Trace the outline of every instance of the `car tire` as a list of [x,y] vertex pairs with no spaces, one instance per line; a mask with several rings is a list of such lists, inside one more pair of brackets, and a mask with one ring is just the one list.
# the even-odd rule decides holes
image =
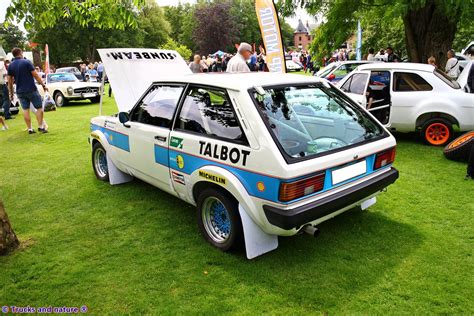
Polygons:
[[243,244],[243,232],[241,220],[238,208],[238,202],[232,197],[222,190],[215,188],[207,188],[198,195],[197,202],[197,214],[198,226],[203,237],[213,246],[223,251],[227,251],[235,249],[240,249]]
[[109,181],[109,175],[107,163],[107,159],[106,152],[103,146],[98,142],[97,142],[93,145],[92,154],[92,164],[94,172],[97,178],[98,179],[102,181]]
[[92,102],[90,103],[99,103],[100,101],[100,96],[98,96],[96,97],[88,99]]
[[441,146],[445,145],[452,138],[453,132],[453,128],[452,123],[445,119],[441,118],[437,118],[426,121],[421,129],[421,136],[425,143],[429,145],[436,146]]
[[54,93],[54,100],[56,104],[57,107],[61,107],[67,105],[68,101],[60,91],[58,91]]
[[472,146],[474,146],[474,131],[471,131],[460,136],[455,139],[446,146],[443,151],[444,154],[447,159],[458,161],[468,161]]

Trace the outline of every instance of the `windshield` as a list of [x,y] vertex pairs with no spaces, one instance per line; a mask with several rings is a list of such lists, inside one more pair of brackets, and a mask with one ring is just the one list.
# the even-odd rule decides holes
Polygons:
[[337,89],[319,84],[264,88],[265,94],[260,94],[255,91],[252,92],[257,106],[272,135],[279,145],[287,155],[293,158],[297,158],[313,156],[330,151],[375,139],[383,135],[383,129],[356,105],[349,102]]
[[65,82],[73,82],[78,81],[76,77],[73,74],[69,73],[56,73],[52,74],[49,74],[48,77],[48,83]]
[[319,71],[316,75],[321,78],[324,78],[332,72],[337,66],[337,64],[333,63],[335,64],[331,64]]

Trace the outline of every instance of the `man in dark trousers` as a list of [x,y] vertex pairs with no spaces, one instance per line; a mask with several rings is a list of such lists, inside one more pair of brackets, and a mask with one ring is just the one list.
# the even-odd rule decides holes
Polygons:
[[36,110],[36,116],[38,123],[38,131],[42,133],[46,133],[48,132],[44,124],[43,115],[42,100],[35,83],[35,79],[43,88],[45,92],[49,91],[36,71],[32,63],[23,57],[23,51],[19,48],[14,48],[12,52],[14,59],[8,67],[8,81],[10,97],[10,100],[13,100],[14,91],[13,86],[14,81],[16,85],[16,93],[22,107],[24,115],[24,119],[28,129],[28,133],[32,134],[36,132],[32,127],[30,113],[30,105],[31,103]]

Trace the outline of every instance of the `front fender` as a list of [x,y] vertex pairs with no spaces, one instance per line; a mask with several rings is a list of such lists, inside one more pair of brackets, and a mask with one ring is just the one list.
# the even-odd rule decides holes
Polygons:
[[201,182],[208,182],[219,186],[230,193],[238,202],[243,207],[245,211],[252,219],[256,223],[261,227],[264,227],[267,220],[264,214],[255,204],[245,188],[237,177],[227,170],[221,167],[209,165],[196,170],[190,175],[190,179],[193,186],[189,188],[189,194],[192,200],[194,200],[193,193],[194,187]]

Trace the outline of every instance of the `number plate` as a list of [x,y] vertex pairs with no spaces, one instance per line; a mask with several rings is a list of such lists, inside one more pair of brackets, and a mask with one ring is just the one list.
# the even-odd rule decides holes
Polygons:
[[83,93],[83,97],[85,98],[96,97],[97,95],[97,93]]
[[333,185],[338,184],[345,181],[361,175],[366,173],[367,169],[366,161],[364,160],[357,163],[352,164],[348,166],[335,170],[332,171],[332,179]]

